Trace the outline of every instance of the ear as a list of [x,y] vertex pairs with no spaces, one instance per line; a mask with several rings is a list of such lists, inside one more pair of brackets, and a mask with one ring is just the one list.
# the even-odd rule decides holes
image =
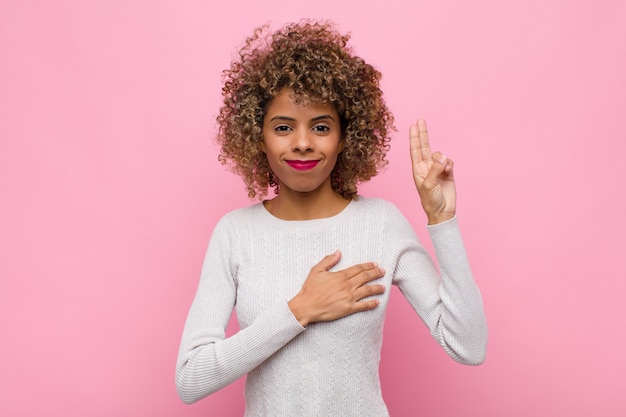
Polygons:
[[263,153],[266,154],[267,152],[265,144],[263,139],[261,139],[261,141],[259,143],[260,148]]

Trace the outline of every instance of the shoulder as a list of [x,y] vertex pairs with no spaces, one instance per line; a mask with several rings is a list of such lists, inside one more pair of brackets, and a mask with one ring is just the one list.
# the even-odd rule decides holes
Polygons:
[[262,223],[260,220],[264,215],[265,210],[262,203],[256,203],[252,205],[235,209],[223,215],[219,220],[215,226],[214,233],[232,233],[239,229],[248,229],[253,225],[258,225]]
[[254,220],[258,220],[264,214],[265,210],[262,203],[255,203],[255,204],[248,206],[235,209],[225,214],[220,220],[220,222],[238,223],[244,221]]
[[260,203],[234,210],[223,215],[215,225],[211,233],[211,238],[209,244],[209,252],[224,253],[230,253],[230,256],[237,258],[243,244],[249,242],[249,239],[244,238],[256,227],[257,228],[264,223],[258,220],[261,215],[259,208],[264,209]]
[[358,222],[366,225],[370,230],[378,230],[378,232],[387,234],[391,233],[394,234],[397,229],[412,229],[408,221],[395,204],[382,198],[368,198],[360,196],[352,202],[350,215]]
[[412,225],[407,218],[395,204],[387,200],[380,198],[369,198],[359,197],[356,205],[366,219],[367,224],[376,229],[383,235],[395,239],[406,238],[412,241],[415,239],[415,231]]
[[384,217],[401,215],[397,207],[392,203],[382,198],[371,198],[360,196],[352,202],[356,210],[374,216],[382,216]]

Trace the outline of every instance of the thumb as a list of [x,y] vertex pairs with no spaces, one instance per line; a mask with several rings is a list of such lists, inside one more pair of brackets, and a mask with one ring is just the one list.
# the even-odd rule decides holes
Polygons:
[[449,161],[443,153],[437,152],[432,155],[433,163],[428,172],[423,182],[423,185],[426,189],[431,190],[437,186],[439,177],[443,174]]
[[324,271],[328,271],[338,263],[341,257],[341,252],[338,250],[331,254],[326,256],[315,266],[320,269]]

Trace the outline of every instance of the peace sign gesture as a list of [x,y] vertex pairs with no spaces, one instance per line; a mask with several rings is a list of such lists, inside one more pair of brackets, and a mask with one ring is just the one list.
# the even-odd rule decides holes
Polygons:
[[450,219],[455,216],[456,206],[456,192],[453,174],[453,162],[440,152],[431,153],[426,124],[425,120],[420,120],[410,126],[410,151],[412,163],[413,178],[420,197],[422,206],[428,218],[428,225],[436,224]]

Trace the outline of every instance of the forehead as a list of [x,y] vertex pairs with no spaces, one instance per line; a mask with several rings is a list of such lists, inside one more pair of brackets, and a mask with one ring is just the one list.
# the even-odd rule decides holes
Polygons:
[[338,115],[334,105],[330,102],[326,101],[306,101],[298,100],[291,90],[283,89],[280,93],[273,98],[269,103],[266,110],[266,116],[280,114],[304,117],[322,114],[328,114],[335,117]]

